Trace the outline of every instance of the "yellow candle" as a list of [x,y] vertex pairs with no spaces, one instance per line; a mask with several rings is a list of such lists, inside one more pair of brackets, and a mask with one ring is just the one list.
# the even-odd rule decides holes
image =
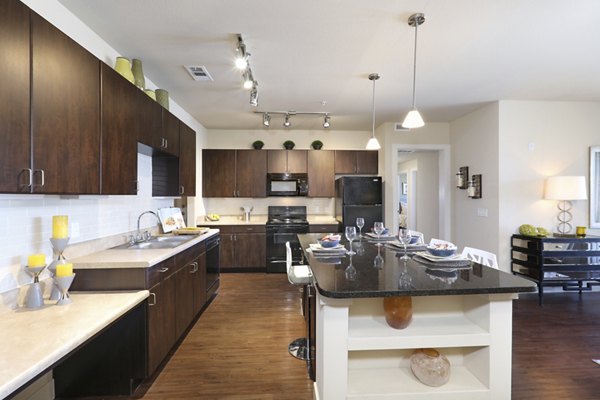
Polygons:
[[53,233],[52,237],[56,239],[68,238],[68,216],[64,215],[60,215],[58,216],[53,216]]
[[59,277],[65,277],[73,275],[73,264],[71,263],[66,263],[64,264],[58,264],[56,267],[56,276]]
[[28,267],[41,267],[46,265],[46,258],[45,254],[33,254],[28,257]]

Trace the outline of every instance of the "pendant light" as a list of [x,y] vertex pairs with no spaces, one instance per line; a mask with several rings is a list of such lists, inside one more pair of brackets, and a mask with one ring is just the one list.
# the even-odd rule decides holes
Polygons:
[[425,17],[423,13],[418,13],[410,16],[407,23],[415,28],[414,62],[413,67],[413,87],[412,108],[406,116],[402,124],[402,128],[418,128],[424,126],[424,121],[416,107],[416,71],[417,49],[417,34],[418,26],[425,22]]
[[381,147],[375,135],[375,81],[379,79],[380,75],[377,73],[371,73],[368,77],[373,83],[373,88],[372,111],[372,136],[369,140],[366,146],[366,150],[379,150]]

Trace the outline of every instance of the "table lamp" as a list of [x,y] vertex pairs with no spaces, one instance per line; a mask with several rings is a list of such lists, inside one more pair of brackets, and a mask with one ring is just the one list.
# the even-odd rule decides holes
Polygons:
[[557,176],[546,178],[544,199],[553,200],[558,200],[558,205],[559,212],[557,218],[559,222],[557,227],[558,235],[570,235],[572,228],[570,222],[572,219],[572,215],[570,211],[572,207],[571,201],[576,200],[587,200],[586,182],[584,176]]

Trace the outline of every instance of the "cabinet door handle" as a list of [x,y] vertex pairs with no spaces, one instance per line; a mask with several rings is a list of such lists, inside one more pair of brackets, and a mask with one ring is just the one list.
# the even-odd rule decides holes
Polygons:
[[39,184],[35,184],[32,186],[39,186],[40,188],[44,187],[45,183],[45,173],[43,169],[38,169],[33,172],[40,172],[41,176],[41,183]]
[[167,267],[162,267],[164,268],[160,268],[157,270],[161,273],[164,273],[168,271],[170,269]]
[[198,264],[197,262],[194,262],[190,264],[194,267],[193,268],[190,272],[190,274],[193,274],[197,272],[199,268],[198,269]]
[[165,149],[168,148],[168,139],[165,139],[165,146],[164,144]]
[[32,188],[33,184],[33,170],[30,168],[26,168],[22,169],[22,172],[28,171],[28,184],[22,184],[21,187],[24,188]]
[[[156,304],[156,294],[151,292],[149,296],[149,306],[155,306]],[[150,300],[151,299],[153,300]]]
[[183,195],[185,191],[184,188],[184,186],[182,185],[180,185],[179,192],[180,195]]

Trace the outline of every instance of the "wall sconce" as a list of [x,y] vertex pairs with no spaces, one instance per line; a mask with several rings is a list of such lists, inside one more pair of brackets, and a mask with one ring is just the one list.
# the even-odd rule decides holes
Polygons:
[[468,166],[464,166],[459,168],[459,171],[460,172],[456,173],[456,187],[460,189],[467,189],[468,187],[468,182],[469,178],[468,171]]
[[476,174],[478,175],[473,175],[470,181],[468,181],[468,186],[467,190],[469,198],[477,199],[482,198],[482,175],[480,174]]

